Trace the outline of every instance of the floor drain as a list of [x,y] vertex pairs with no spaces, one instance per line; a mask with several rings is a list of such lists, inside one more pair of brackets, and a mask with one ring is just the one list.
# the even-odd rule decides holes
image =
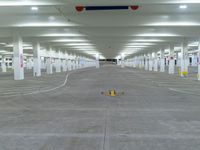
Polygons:
[[114,89],[104,92],[101,92],[101,94],[107,96],[114,97],[126,94],[123,92],[118,92]]

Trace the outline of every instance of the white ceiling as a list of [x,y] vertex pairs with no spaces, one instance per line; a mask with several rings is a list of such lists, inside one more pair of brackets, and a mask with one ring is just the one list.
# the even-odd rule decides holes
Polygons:
[[[12,35],[15,30],[19,30],[25,43],[31,43],[38,40],[44,46],[52,45],[56,49],[60,49],[76,53],[87,53],[93,55],[99,53],[107,58],[113,58],[123,53],[126,55],[130,55],[139,52],[143,52],[150,51],[169,46],[171,43],[179,45],[184,38],[191,42],[199,40],[200,34],[200,0],[108,0],[29,0],[0,0],[0,43],[12,44]],[[75,5],[81,5],[88,6],[93,5],[97,6],[108,5],[138,5],[141,7],[136,11],[129,10],[99,11],[84,11],[80,13],[75,10]],[[0,48],[7,50],[12,49],[2,44]],[[179,5],[186,5],[187,9],[180,9]],[[31,7],[38,7],[37,11],[31,10]]]

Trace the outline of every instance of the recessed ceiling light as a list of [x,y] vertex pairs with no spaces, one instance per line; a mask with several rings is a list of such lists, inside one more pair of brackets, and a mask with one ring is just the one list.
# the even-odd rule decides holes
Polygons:
[[54,16],[50,16],[47,18],[51,21],[55,20],[55,17]]
[[31,6],[31,10],[34,11],[38,11],[38,7],[33,6],[32,8]]
[[189,6],[185,5],[180,5],[179,8],[181,9],[185,9]]

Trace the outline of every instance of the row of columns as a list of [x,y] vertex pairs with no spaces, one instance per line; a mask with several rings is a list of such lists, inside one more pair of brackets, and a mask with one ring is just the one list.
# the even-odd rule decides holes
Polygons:
[[[45,57],[46,63],[46,70],[47,74],[53,74],[53,59],[55,59],[55,66],[56,72],[61,72],[61,70],[65,71],[70,70],[68,71],[73,70],[87,67],[91,67],[96,66],[96,68],[99,68],[99,57],[100,56],[96,57],[96,60],[88,59],[84,57],[76,57],[76,59],[70,59],[66,56],[61,54],[61,52],[59,52],[57,56],[53,56],[50,54],[46,54],[45,56],[41,56],[41,49],[40,44],[39,42],[35,42],[34,44],[33,42],[33,62],[32,59],[27,59],[27,69],[32,69],[33,66],[33,76],[37,76],[37,77],[41,76],[41,57]],[[14,79],[17,80],[23,80],[24,78],[24,64],[23,45],[23,41],[20,35],[21,34],[15,33],[13,37],[13,59]],[[2,72],[6,72],[6,67],[5,60],[6,59],[2,58],[2,63],[1,68],[2,66]],[[49,51],[52,52],[52,48],[50,46]]]
[[[158,52],[154,52],[138,56],[136,56],[133,58],[126,61],[127,62],[126,65],[129,66],[141,68],[143,68],[146,70],[152,71],[156,71],[165,72],[166,67],[165,64],[165,50],[163,49],[159,51],[159,55],[160,54],[158,57]],[[174,50],[175,46],[171,44],[169,47],[169,53],[168,60],[169,58],[168,73],[170,74],[174,74],[175,72],[175,56],[178,65],[180,60],[180,72],[181,77],[185,77],[185,74],[188,74],[189,63],[188,44],[188,43],[184,41],[181,45],[181,56],[179,60],[178,52],[177,55]],[[198,80],[200,80],[200,47],[199,45],[198,52],[198,76]],[[195,64],[195,62],[191,62],[194,64]],[[197,61],[197,56],[196,59]],[[194,57],[193,59],[195,59]],[[159,69],[160,67],[160,71]]]

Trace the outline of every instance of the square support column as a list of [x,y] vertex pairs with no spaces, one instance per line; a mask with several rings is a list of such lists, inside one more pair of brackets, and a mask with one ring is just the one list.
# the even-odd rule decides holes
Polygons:
[[76,69],[79,69],[79,57],[76,57],[75,62]]
[[40,50],[40,44],[41,43],[37,42],[33,44],[33,57],[34,61],[33,72],[33,76],[37,76],[37,77],[41,76],[41,65]]
[[99,68],[100,66],[99,58],[99,54],[96,54],[96,68]]
[[198,75],[197,75],[199,82],[200,80],[200,38],[199,40],[198,53]]
[[47,63],[46,61],[47,65],[47,74],[53,74],[53,67],[52,62],[52,58],[48,57],[50,58],[47,58]]
[[58,56],[57,54],[58,58],[56,58],[55,63],[56,68],[56,72],[59,73],[61,72],[61,63],[60,52],[58,52]]
[[149,71],[153,71],[153,65],[152,54],[153,53],[149,54]]
[[71,71],[72,69],[72,60],[69,59],[67,62],[68,70]]
[[160,51],[160,72],[165,72],[165,50],[164,49]]
[[60,73],[61,71],[61,60],[58,58],[57,57],[55,61],[56,65],[56,73]]
[[174,45],[170,45],[170,49],[169,62],[169,68],[168,73],[170,74],[174,74],[175,70],[175,65],[174,52]]
[[63,59],[62,62],[62,68],[63,72],[66,72],[67,70],[67,64],[65,59]]
[[14,47],[13,45],[14,61],[14,80],[23,80],[24,78],[24,63],[23,48],[23,42],[21,36],[20,37],[19,33],[15,33],[13,37],[13,43]]
[[145,55],[145,70],[148,70],[148,66],[149,62],[148,63],[149,59],[148,61],[148,55]]
[[154,60],[153,58],[154,62],[154,71],[157,72],[158,70],[158,61],[157,52],[155,52],[154,55]]
[[5,72],[3,73],[7,72],[7,67],[5,62],[5,58],[3,56],[2,59],[2,63],[1,64],[2,72]]
[[188,74],[189,58],[188,55],[188,45],[186,41],[185,40],[182,44],[181,49],[181,71],[180,69],[181,73],[180,71],[181,77],[185,77],[185,74]]

